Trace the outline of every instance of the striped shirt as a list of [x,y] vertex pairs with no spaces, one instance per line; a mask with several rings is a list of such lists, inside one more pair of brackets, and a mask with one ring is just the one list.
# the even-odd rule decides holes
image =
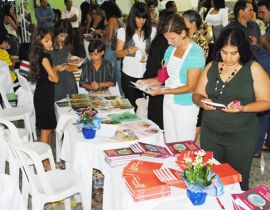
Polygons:
[[12,66],[13,65],[9,54],[5,49],[0,49],[0,60],[1,60],[7,63],[9,65],[7,66]]
[[[115,82],[114,70],[110,62],[108,61],[103,60],[102,64],[101,65],[97,71],[94,66],[88,58],[83,64],[81,67],[82,68],[82,72],[81,74],[79,83],[80,87],[82,87],[84,83],[89,84],[94,81],[98,82]],[[109,88],[107,87],[101,87],[96,90],[98,91],[106,90]]]

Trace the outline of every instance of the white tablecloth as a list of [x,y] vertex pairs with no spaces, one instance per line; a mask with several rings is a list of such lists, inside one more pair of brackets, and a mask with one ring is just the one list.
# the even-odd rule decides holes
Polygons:
[[22,196],[19,190],[19,188],[17,184],[14,179],[10,176],[6,174],[0,174],[0,209],[3,210],[26,210],[26,205],[23,201]]
[[[109,165],[105,162],[104,157],[103,151],[107,149],[119,148],[126,147],[135,142],[136,141],[116,142],[111,139],[107,137],[96,136],[93,140],[85,140],[82,134],[78,129],[76,125],[70,124],[67,129],[68,139],[64,139],[62,146],[60,156],[62,160],[66,161],[67,166],[81,174],[83,179],[84,185],[89,198],[92,196],[92,169],[95,168],[101,171],[105,175],[104,186],[104,191],[107,191],[106,183],[108,183],[107,179],[110,180],[114,180],[109,176],[113,175],[112,170]],[[147,137],[143,137],[139,138],[139,141],[159,145],[164,145],[163,133],[161,131],[156,134]],[[74,115],[73,111],[69,111],[69,108],[60,108],[56,105],[56,111],[59,119],[58,123],[62,124],[64,122],[69,118]],[[104,205],[108,200],[103,199]],[[110,206],[107,210],[113,210]]]

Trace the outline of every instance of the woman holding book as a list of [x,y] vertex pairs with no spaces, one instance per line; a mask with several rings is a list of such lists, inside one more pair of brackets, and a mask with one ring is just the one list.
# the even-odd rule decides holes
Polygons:
[[[183,18],[176,14],[172,14],[162,23],[161,30],[169,45],[164,55],[164,61],[167,68],[168,78],[165,82],[165,88],[161,88],[154,86],[149,88],[148,93],[153,96],[158,95],[164,95],[163,109],[163,113],[165,137],[166,142],[173,142],[178,141],[193,140],[195,136],[197,117],[199,109],[192,101],[192,93],[196,85],[202,70],[204,68],[205,62],[204,53],[201,47],[192,41],[188,34],[188,29],[185,24]],[[138,84],[161,84],[158,79],[158,77],[137,81]]]
[[137,108],[135,101],[139,98],[143,98],[143,93],[139,90],[132,87],[131,82],[135,82],[139,79],[143,77],[143,75],[146,70],[146,57],[148,53],[150,45],[156,33],[156,29],[151,27],[151,19],[148,13],[148,9],[146,5],[141,2],[136,2],[132,7],[127,19],[127,23],[126,27],[120,28],[117,33],[116,56],[119,58],[123,58],[123,62],[121,80],[122,89],[126,98],[128,98],[132,105]]
[[[50,52],[52,60],[54,66],[61,65],[65,63],[67,63],[68,57],[70,50],[69,43],[69,36],[72,32],[72,29],[70,23],[66,21],[62,20],[60,20],[60,21],[56,23],[54,27],[53,36],[54,50]],[[64,71],[58,73],[59,78],[59,82],[55,84],[55,101],[57,101],[63,99],[67,97],[67,94],[74,94],[78,93],[78,90],[75,78],[72,72],[69,72],[68,69]]]
[[[253,154],[256,148],[259,128],[256,114],[270,109],[270,81],[268,75],[258,63],[253,61],[249,41],[242,30],[235,28],[227,28],[221,34],[215,45],[214,53],[215,57],[214,61],[208,64],[203,72],[193,95],[193,100],[196,104],[204,109],[200,139],[201,147],[206,150],[213,151],[215,159],[222,163],[228,163],[240,173],[242,174],[242,179],[241,186],[242,190],[247,190],[249,186],[249,176]],[[218,110],[214,105],[209,105],[210,102],[220,103],[226,106]]]

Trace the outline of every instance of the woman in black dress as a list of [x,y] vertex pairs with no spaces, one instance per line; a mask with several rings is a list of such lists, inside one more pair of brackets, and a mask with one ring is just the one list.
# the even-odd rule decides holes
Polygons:
[[59,80],[57,71],[62,71],[67,67],[60,65],[53,67],[52,65],[52,61],[49,53],[52,49],[52,36],[48,28],[39,27],[32,41],[31,46],[30,55],[29,55],[31,63],[31,79],[36,82],[36,89],[34,95],[34,104],[36,115],[36,125],[37,129],[41,130],[40,135],[40,141],[45,143],[50,144],[51,142],[53,131],[56,127],[56,120],[54,106],[54,89],[55,85]]

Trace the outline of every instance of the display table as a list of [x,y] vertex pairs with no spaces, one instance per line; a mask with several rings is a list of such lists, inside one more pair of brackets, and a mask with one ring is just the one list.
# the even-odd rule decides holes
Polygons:
[[[107,163],[105,162],[104,157],[105,157],[103,151],[107,149],[126,147],[134,143],[139,140],[133,141],[118,142],[112,139],[107,137],[97,136],[92,140],[85,140],[82,134],[79,130],[76,125],[71,122],[65,129],[65,138],[63,142],[60,154],[60,158],[66,162],[66,166],[80,173],[82,177],[86,192],[88,193],[88,197],[91,198],[92,194],[92,172],[93,168],[100,170],[105,176],[104,183],[104,191],[107,191],[106,183],[108,183],[107,179],[109,180],[113,180],[113,171]],[[58,123],[62,124],[66,121],[72,117],[76,116],[75,113],[68,108],[61,108],[56,105],[56,111],[58,118]],[[153,134],[147,137],[138,136],[140,141],[158,145],[164,145],[163,132],[159,131],[157,134]],[[105,198],[104,202],[107,200]],[[111,208],[107,208],[111,210]]]
[[[203,205],[199,206],[193,206],[191,202],[186,195],[186,190],[174,187],[171,187],[171,196],[163,197],[146,201],[134,202],[132,197],[128,191],[124,180],[121,176],[122,175],[123,167],[119,167],[115,168],[110,168],[107,173],[111,175],[106,178],[104,185],[103,210],[166,210],[176,210],[183,209],[194,210],[198,209],[203,210],[216,210],[221,209],[215,197],[207,196],[206,201]],[[221,196],[219,198],[225,209],[233,209],[232,199],[230,195],[232,193],[241,193],[240,184],[234,184],[232,185],[227,185],[224,189],[225,193]],[[175,160],[172,158],[165,159],[149,158],[143,158],[150,161],[159,162],[163,162],[166,167],[171,166],[171,163]]]

